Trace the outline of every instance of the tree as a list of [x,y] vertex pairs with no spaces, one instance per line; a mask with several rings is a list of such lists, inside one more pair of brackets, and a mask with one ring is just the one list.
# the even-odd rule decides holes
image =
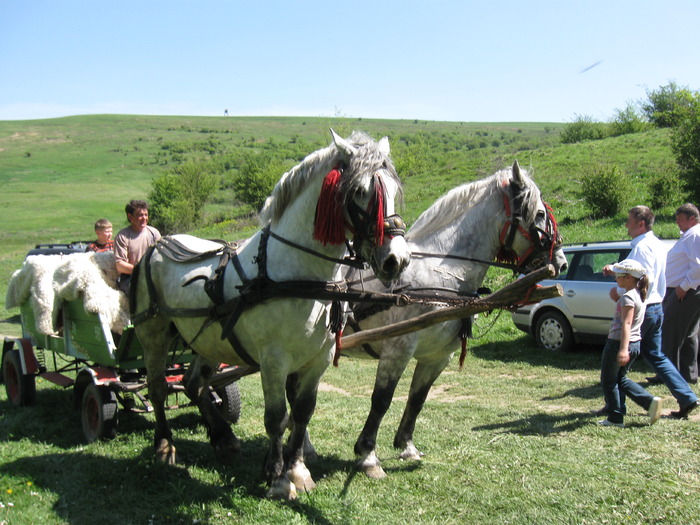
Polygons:
[[700,200],[700,95],[696,92],[693,96],[691,102],[683,111],[679,111],[677,121],[671,135],[672,147],[684,181],[687,188],[696,200]]
[[190,158],[169,172],[159,175],[152,180],[152,190],[149,194],[149,199],[152,212],[154,225],[164,233],[180,233],[190,230],[201,223],[203,207],[218,184],[218,177],[211,172],[208,162],[200,158]]
[[684,113],[693,103],[694,93],[686,87],[681,87],[671,80],[668,85],[659,87],[658,90],[646,91],[648,100],[640,102],[641,108],[644,114],[649,121],[658,127],[671,127],[675,126]]
[[266,199],[271,193],[282,174],[286,171],[281,162],[269,153],[248,153],[238,175],[233,179],[233,188],[239,200],[251,206],[257,211],[261,209]]

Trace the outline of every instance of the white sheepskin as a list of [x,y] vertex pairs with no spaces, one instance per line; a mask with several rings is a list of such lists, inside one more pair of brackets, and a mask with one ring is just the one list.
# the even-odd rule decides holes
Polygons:
[[127,297],[116,288],[117,273],[113,251],[97,253],[93,252],[64,255],[39,255],[27,257],[21,269],[14,272],[9,282],[6,297],[6,309],[17,307],[29,301],[34,311],[36,320],[36,330],[40,333],[49,335],[57,333],[55,328],[60,304],[63,300],[76,300],[82,295],[86,312],[101,314],[114,332],[121,333],[129,321]]

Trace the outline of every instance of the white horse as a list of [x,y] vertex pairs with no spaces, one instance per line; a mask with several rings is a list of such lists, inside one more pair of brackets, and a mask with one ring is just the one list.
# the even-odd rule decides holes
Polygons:
[[[209,399],[209,378],[218,363],[246,365],[260,370],[265,402],[264,423],[271,443],[264,468],[270,485],[267,497],[289,499],[316,486],[303,460],[302,441],[315,407],[319,380],[332,359],[335,338],[328,328],[340,314],[319,293],[343,288],[343,266],[358,259],[341,259],[347,252],[347,235],[354,235],[353,248],[361,259],[368,260],[377,277],[387,283],[397,278],[411,258],[403,234],[403,221],[394,212],[394,200],[401,186],[390,158],[387,138],[375,143],[365,134],[356,132],[345,141],[333,133],[334,144],[313,153],[282,176],[261,212],[262,230],[235,248],[187,236],[175,236],[157,244],[142,260],[133,285],[132,309],[137,333],[144,347],[150,398],[155,409],[156,423],[154,443],[158,460],[173,464],[177,456],[163,406],[167,395],[165,372],[169,344],[179,336],[199,355],[195,395],[209,430],[210,441],[223,460],[240,451],[240,443]],[[291,413],[293,430],[283,453],[282,435],[288,422],[284,385],[291,374],[296,378],[296,401]],[[168,254],[182,250],[201,253],[187,262],[174,262]],[[175,250],[167,248],[175,242]]]
[[[438,200],[418,218],[406,236],[412,255],[412,263],[393,288],[394,292],[467,295],[474,294],[481,285],[489,266],[495,259],[512,264],[512,268],[524,273],[551,261],[558,270],[566,265],[552,212],[542,200],[539,189],[519,166],[516,160],[512,168],[500,171],[489,177],[457,187]],[[413,445],[413,433],[416,420],[434,382],[449,362],[461,339],[465,346],[470,320],[453,320],[405,335],[372,343],[367,352],[379,358],[379,362],[369,415],[354,448],[358,458],[357,469],[374,478],[385,476],[376,452],[376,439],[379,426],[391,403],[396,386],[410,359],[414,357],[417,361],[405,410],[394,440],[394,447],[402,450],[401,458],[418,460],[422,454]],[[354,307],[355,319],[361,329],[369,329],[401,321],[439,307],[422,305],[386,309],[377,313],[377,309],[359,304]],[[370,278],[365,284],[367,289],[380,290],[383,286]],[[348,348],[343,354],[361,355],[362,348]]]

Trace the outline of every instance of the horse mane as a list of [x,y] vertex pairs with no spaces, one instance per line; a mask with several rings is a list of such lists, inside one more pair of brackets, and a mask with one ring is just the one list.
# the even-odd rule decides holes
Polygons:
[[[418,237],[434,235],[456,221],[472,208],[496,192],[504,191],[504,182],[512,198],[511,184],[513,177],[512,167],[500,170],[488,177],[467,183],[452,189],[421,214],[405,235],[407,240],[414,240]],[[528,224],[534,222],[537,208],[536,202],[539,198],[539,191],[528,175],[526,171],[521,168],[521,172],[525,186],[521,189],[523,208],[522,212],[526,214],[522,219]]]
[[379,151],[378,144],[368,134],[355,130],[347,140],[356,148],[356,153],[349,159],[345,159],[343,153],[333,144],[308,155],[302,162],[283,174],[265,203],[260,213],[260,221],[263,226],[279,220],[284,211],[319,172],[324,176],[333,168],[339,166],[343,166],[343,175],[339,184],[339,192],[345,204],[358,189],[362,188],[366,175],[370,175],[382,168],[396,181],[399,188],[397,197],[401,197],[401,184],[392,161]]

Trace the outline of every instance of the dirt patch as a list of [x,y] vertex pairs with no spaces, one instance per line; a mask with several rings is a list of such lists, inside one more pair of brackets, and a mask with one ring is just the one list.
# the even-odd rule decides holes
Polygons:
[[350,393],[343,389],[339,388],[327,383],[322,382],[319,384],[319,388],[318,390],[322,392],[333,392],[338,393],[345,396],[350,396]]
[[[450,391],[457,385],[443,384],[433,386],[428,394],[427,401],[435,401],[447,403],[452,403],[476,398],[476,396],[470,395],[456,395],[450,394]],[[406,402],[408,398],[407,396],[396,396],[394,399]]]

